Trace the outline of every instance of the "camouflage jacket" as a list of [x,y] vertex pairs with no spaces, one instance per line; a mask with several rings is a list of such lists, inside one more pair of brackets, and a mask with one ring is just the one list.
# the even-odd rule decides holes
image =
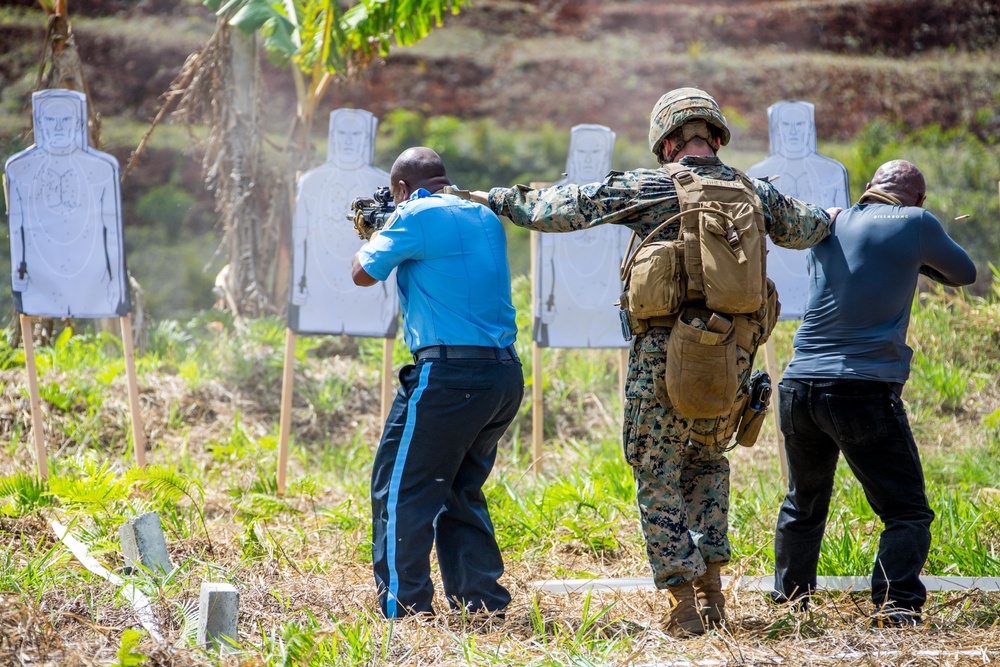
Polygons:
[[[680,210],[673,180],[664,169],[638,169],[626,172],[612,171],[603,182],[581,185],[560,185],[536,190],[520,185],[510,188],[493,188],[489,194],[489,203],[493,211],[508,218],[516,225],[543,232],[564,232],[580,230],[602,224],[622,224],[635,231],[642,240],[666,219]],[[777,245],[795,249],[809,248],[825,238],[830,230],[830,218],[823,209],[783,195],[767,182],[751,178],[755,190],[762,202],[767,234]],[[680,163],[703,177],[736,181],[736,171],[722,163],[717,157],[683,157]],[[657,235],[662,240],[677,239],[680,223],[677,219]]]

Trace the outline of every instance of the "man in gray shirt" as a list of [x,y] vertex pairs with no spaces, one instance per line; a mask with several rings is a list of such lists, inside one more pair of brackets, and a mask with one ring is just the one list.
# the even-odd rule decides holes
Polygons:
[[775,539],[775,601],[804,600],[816,589],[817,565],[840,452],[861,484],[872,507],[884,524],[872,577],[875,626],[918,624],[927,593],[918,576],[929,552],[932,511],[926,498],[922,468],[901,397],[913,352],[905,343],[912,301],[919,273],[951,287],[974,283],[977,271],[969,255],[946,234],[939,221],[922,207],[926,189],[922,173],[908,161],[894,160],[879,167],[857,205],[838,214],[831,235],[808,251],[810,282],[806,313],[794,339],[794,355],[781,381],[779,417],[787,451],[789,490],[779,511]]

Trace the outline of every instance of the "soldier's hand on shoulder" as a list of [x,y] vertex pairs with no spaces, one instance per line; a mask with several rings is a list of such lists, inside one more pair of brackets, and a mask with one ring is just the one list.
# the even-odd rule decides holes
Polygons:
[[833,223],[838,215],[843,209],[840,207],[833,207],[825,209],[830,218],[830,222]]

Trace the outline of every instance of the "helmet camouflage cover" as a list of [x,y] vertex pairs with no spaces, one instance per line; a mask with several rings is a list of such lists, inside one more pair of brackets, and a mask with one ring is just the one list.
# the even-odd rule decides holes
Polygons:
[[728,144],[730,137],[730,131],[718,105],[712,96],[700,89],[687,87],[669,91],[660,98],[654,107],[650,119],[649,142],[650,149],[657,158],[662,161],[660,150],[663,141],[668,135],[688,122],[698,120],[703,120],[720,131],[722,145]]

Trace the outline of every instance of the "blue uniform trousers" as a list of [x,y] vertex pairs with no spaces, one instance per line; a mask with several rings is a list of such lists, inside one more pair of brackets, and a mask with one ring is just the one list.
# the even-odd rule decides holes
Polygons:
[[930,526],[934,517],[926,496],[922,466],[899,393],[902,387],[883,382],[856,380],[784,380],[780,385],[780,426],[785,439],[790,488],[779,511],[775,539],[775,586],[778,599],[791,599],[811,593],[816,588],[818,559],[833,489],[838,456],[842,453],[864,491],[869,503],[884,525],[872,574],[872,597],[876,607],[920,611],[927,595],[919,575],[928,555],[931,539]]
[[373,519],[373,563],[381,610],[388,619],[414,613],[433,613],[433,586],[430,576],[430,550],[435,545],[446,599],[453,608],[492,612],[504,609],[511,599],[507,590],[497,582],[504,569],[482,487],[494,466],[498,441],[517,413],[525,386],[519,360],[423,360],[403,367],[399,373],[400,388],[394,400],[374,462],[371,491]]

